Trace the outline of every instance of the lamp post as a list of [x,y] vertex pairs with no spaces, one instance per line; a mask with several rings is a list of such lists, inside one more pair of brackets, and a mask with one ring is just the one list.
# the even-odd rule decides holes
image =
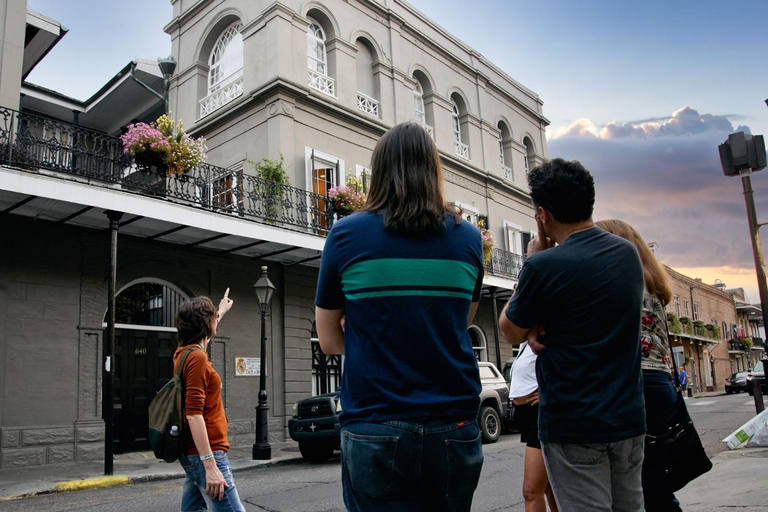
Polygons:
[[170,80],[176,68],[177,63],[172,56],[165,58],[157,58],[158,65],[163,75],[164,83],[164,90],[163,95],[165,110],[165,114],[169,114],[169,94]]
[[261,319],[260,371],[260,376],[258,398],[258,404],[256,408],[256,436],[252,451],[252,459],[257,460],[271,460],[271,447],[268,436],[268,412],[265,369],[266,351],[266,342],[265,321],[267,309],[276,289],[267,276],[268,266],[261,266],[262,275],[253,286],[259,308]]

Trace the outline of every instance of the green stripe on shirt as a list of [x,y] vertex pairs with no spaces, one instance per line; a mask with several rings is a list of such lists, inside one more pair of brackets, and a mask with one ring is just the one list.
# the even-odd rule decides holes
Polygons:
[[[349,299],[382,296],[413,295],[446,296],[467,296],[471,299],[478,277],[478,268],[468,263],[454,260],[393,258],[369,260],[349,265],[342,273],[342,285],[344,293]],[[426,289],[444,287],[465,290],[465,294],[458,291]],[[410,288],[406,290],[385,289],[391,287]]]

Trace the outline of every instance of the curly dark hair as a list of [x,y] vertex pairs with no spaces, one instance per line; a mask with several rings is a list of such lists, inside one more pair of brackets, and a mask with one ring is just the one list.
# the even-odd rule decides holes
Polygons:
[[194,343],[198,343],[213,336],[214,332],[214,320],[217,314],[217,308],[208,297],[200,296],[202,297],[194,297],[180,304],[176,314],[175,321],[178,332],[179,346],[186,346]]
[[542,207],[550,211],[557,222],[568,224],[589,220],[592,215],[595,198],[594,179],[587,169],[577,160],[567,161],[561,158],[556,158],[547,161],[529,171],[527,178],[531,197],[535,208]]

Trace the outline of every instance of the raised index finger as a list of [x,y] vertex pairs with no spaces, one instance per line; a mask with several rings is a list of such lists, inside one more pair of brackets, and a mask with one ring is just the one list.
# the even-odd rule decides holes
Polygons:
[[230,288],[228,287],[225,292],[224,295],[225,300],[227,297],[228,299],[228,293],[229,295]]
[[536,216],[537,228],[539,237],[543,239],[544,237],[545,239],[545,232],[542,220],[540,216]]

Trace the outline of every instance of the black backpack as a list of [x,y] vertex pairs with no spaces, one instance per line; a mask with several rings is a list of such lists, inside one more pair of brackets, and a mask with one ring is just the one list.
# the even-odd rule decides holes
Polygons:
[[156,457],[170,463],[176,461],[183,453],[187,443],[187,429],[185,425],[184,408],[185,392],[182,374],[186,360],[191,351],[199,349],[199,346],[191,346],[182,356],[176,373],[171,380],[164,385],[149,404],[149,432],[148,436],[150,445]]

